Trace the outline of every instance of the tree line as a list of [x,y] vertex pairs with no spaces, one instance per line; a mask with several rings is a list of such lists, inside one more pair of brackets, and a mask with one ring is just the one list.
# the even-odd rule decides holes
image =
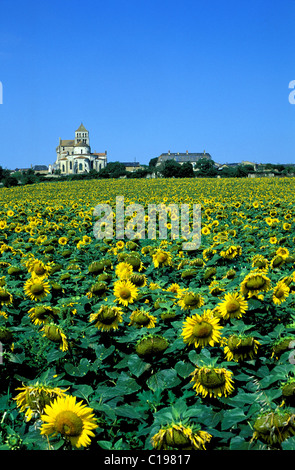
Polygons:
[[[87,173],[64,175],[60,174],[60,170],[56,172],[59,181],[67,181],[87,179],[130,178],[144,178],[154,176],[168,178],[214,178],[218,176],[225,178],[247,177],[249,173],[255,173],[259,175],[259,171],[255,171],[254,166],[249,164],[240,164],[233,166],[225,166],[221,169],[217,169],[214,161],[202,158],[196,162],[194,166],[189,162],[181,164],[172,159],[164,162],[157,166],[158,157],[151,159],[148,165],[143,165],[138,169],[132,172],[128,171],[123,163],[117,161],[109,163],[99,171],[92,169]],[[57,178],[51,178],[37,173],[31,168],[24,172],[21,171],[12,173],[10,170],[4,169],[0,165],[0,183],[6,187],[12,187],[21,184],[32,184],[47,181],[57,180]],[[282,176],[286,176],[295,172],[294,166],[279,164],[264,164],[264,170],[273,171],[277,174]]]

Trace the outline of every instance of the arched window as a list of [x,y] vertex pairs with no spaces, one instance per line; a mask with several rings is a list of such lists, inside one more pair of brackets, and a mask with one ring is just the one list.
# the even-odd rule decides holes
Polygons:
[[72,171],[72,161],[70,161],[69,166],[70,164],[70,168]]
[[65,165],[63,163],[62,167],[62,171],[65,172]]
[[79,171],[82,171],[83,170],[83,166],[82,163],[79,163]]

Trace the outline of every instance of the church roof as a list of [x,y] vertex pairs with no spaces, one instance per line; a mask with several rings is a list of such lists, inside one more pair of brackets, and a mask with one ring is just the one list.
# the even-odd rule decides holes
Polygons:
[[60,146],[65,147],[69,146],[73,146],[75,142],[75,140],[61,140],[60,142]]
[[74,132],[89,132],[87,130],[82,123],[81,124],[77,130]]
[[73,145],[73,146],[78,147],[87,147],[89,146],[81,141],[78,141],[78,142]]

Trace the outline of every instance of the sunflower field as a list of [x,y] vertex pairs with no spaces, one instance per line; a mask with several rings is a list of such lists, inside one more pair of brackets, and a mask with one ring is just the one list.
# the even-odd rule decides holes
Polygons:
[[[295,239],[294,178],[220,179],[191,179],[97,180],[44,183],[0,189],[0,450],[6,450],[154,450],[295,450]],[[137,239],[95,238],[93,209],[102,202],[114,207],[117,195],[124,196],[125,204],[138,203],[147,209],[149,204],[201,204],[201,247],[192,251],[183,250],[183,239],[170,238],[171,222],[167,222],[167,239],[141,237]]]

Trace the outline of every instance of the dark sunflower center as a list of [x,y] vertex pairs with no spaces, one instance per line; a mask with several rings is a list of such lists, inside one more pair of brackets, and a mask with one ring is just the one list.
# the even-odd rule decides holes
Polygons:
[[166,261],[167,259],[167,254],[165,253],[159,253],[158,255],[157,253],[157,258],[158,262],[162,263]]
[[185,434],[181,431],[174,429],[173,428],[172,435],[168,431],[166,434],[166,441],[167,445],[173,446],[174,445],[180,446],[184,446],[190,443],[190,441],[188,437],[184,435]]
[[184,298],[184,304],[187,306],[194,306],[198,305],[199,301],[198,297],[193,295],[194,294],[186,294]]
[[280,288],[276,291],[275,295],[277,298],[281,298],[284,297],[284,290],[281,288]]
[[120,291],[120,297],[124,299],[129,299],[131,295],[131,293],[129,289],[125,287],[123,287]]
[[33,294],[37,295],[42,293],[44,292],[44,288],[43,284],[39,283],[36,283],[31,286],[31,290],[32,294]]
[[0,291],[0,299],[1,297],[2,301],[6,301],[9,300],[10,296],[8,292],[4,291]]
[[205,321],[202,321],[194,326],[193,328],[193,332],[194,336],[201,338],[208,337],[211,333],[213,328],[211,324]]
[[202,385],[207,388],[214,388],[219,387],[225,384],[225,379],[224,375],[213,370],[209,370],[211,371],[202,371],[199,377],[199,379]]
[[145,325],[149,323],[149,319],[147,315],[144,313],[138,313],[135,318],[136,323],[140,324],[141,325]]
[[69,410],[65,410],[67,411],[62,411],[56,416],[55,421],[55,430],[65,436],[70,437],[78,436],[82,433],[83,429],[83,422],[81,418],[77,414]]
[[226,306],[227,312],[232,313],[233,313],[239,310],[240,306],[239,302],[236,300],[231,300],[227,302]]
[[103,311],[99,314],[99,320],[103,323],[107,325],[109,325],[113,323],[113,322],[116,318],[116,312],[111,310],[112,309],[108,309]]
[[41,275],[45,273],[46,272],[45,268],[41,265],[38,265],[38,264],[34,267],[34,271],[37,275]]

